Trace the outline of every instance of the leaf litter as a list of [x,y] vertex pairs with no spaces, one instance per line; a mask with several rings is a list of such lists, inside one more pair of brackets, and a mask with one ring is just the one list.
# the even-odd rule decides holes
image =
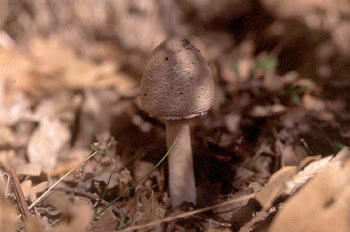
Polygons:
[[[213,30],[212,20],[226,8],[220,2],[205,22],[196,22],[196,36],[189,36],[200,48],[208,60],[218,85],[216,102],[208,117],[193,121],[194,150],[199,197],[198,209],[186,204],[176,209],[169,209],[165,163],[147,175],[166,152],[164,142],[164,128],[161,122],[150,118],[141,111],[137,98],[139,79],[145,59],[157,42],[136,36],[133,40],[127,40],[136,33],[126,25],[150,25],[162,17],[157,14],[147,19],[147,12],[155,12],[155,4],[134,4],[124,22],[109,14],[97,20],[101,27],[98,33],[91,35],[94,25],[91,21],[86,33],[86,23],[79,24],[79,19],[84,18],[84,14],[77,14],[78,29],[63,33],[61,21],[57,21],[60,33],[45,37],[29,34],[23,47],[16,42],[21,27],[16,31],[4,21],[8,32],[0,29],[0,165],[1,169],[0,218],[0,231],[7,231],[152,231],[330,231],[337,221],[337,231],[346,231],[348,225],[349,179],[349,154],[345,146],[349,146],[349,117],[346,91],[340,91],[347,82],[335,77],[346,76],[346,65],[344,61],[348,55],[348,46],[340,34],[347,38],[346,27],[349,23],[344,16],[349,8],[345,1],[339,1],[342,10],[333,7],[327,8],[316,0],[307,3],[303,11],[288,10],[284,4],[274,7],[273,1],[260,1],[275,17],[269,26],[255,25],[259,30],[259,42],[245,25],[245,21],[267,23],[250,13],[241,16],[242,26],[234,28],[242,38],[232,34],[232,29],[227,31]],[[173,12],[166,23],[176,30],[191,34],[194,26],[186,22],[178,24],[177,19],[194,12],[201,16],[209,7],[190,0],[187,5],[180,1],[172,6]],[[113,32],[118,39],[118,45],[101,40],[90,41],[93,36],[104,38],[104,20],[115,21],[123,30]],[[309,30],[331,31],[328,41],[316,36],[311,39],[305,34]],[[292,56],[300,50],[299,43],[312,47],[318,55],[314,59],[307,50],[298,57]],[[166,30],[159,24],[152,28],[154,41],[163,38]],[[13,163],[20,184],[12,188],[14,183],[8,172],[8,163]],[[18,217],[27,203],[32,216],[23,221]],[[80,44],[66,42],[68,33],[71,39],[77,36],[82,39]],[[25,204],[21,204],[15,194],[16,190],[23,193]],[[37,24],[29,19],[15,19],[15,23]],[[247,13],[254,8],[247,2],[241,4]],[[295,31],[293,38],[286,38],[286,31]],[[102,3],[109,5],[109,9],[116,7],[107,0]],[[43,21],[37,29],[53,21]],[[25,9],[20,6],[16,10],[25,14]],[[101,216],[97,212],[103,208],[107,209]],[[300,17],[297,23],[288,17]],[[221,43],[213,43],[213,34]],[[63,14],[56,17],[76,17]],[[86,159],[92,149],[94,155]],[[323,17],[324,24],[316,22]],[[294,220],[306,222],[299,225]],[[125,38],[121,33],[130,32]],[[299,0],[297,6],[304,5]],[[320,79],[310,77],[317,75]]]

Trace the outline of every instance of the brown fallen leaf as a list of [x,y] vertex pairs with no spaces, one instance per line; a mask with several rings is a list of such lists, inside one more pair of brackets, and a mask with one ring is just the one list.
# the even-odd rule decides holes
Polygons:
[[[131,219],[130,225],[143,224],[150,222],[159,220],[164,218],[165,216],[166,211],[163,205],[158,202],[153,191],[150,194],[150,196],[147,196],[146,191],[142,191],[138,193],[139,197],[139,200],[136,207],[135,211]],[[156,227],[155,226],[154,231],[162,231],[162,227],[160,225]]]
[[18,214],[14,208],[7,202],[4,196],[4,190],[0,187],[0,231],[9,232],[15,232],[16,230],[16,219],[18,215]]
[[312,180],[286,202],[275,218],[269,230],[271,232],[278,232],[282,231],[287,232],[331,232],[335,231],[340,232],[348,232],[350,227],[350,177],[350,162],[348,159],[345,163],[339,162],[334,162],[330,163],[326,170]]
[[119,220],[113,213],[111,208],[110,208],[106,210],[102,215],[91,227],[89,231],[90,232],[99,232],[114,231],[116,228],[119,221]]
[[285,188],[285,183],[293,177],[297,172],[297,167],[293,166],[286,166],[281,169],[272,175],[268,182],[260,191],[256,193],[256,198],[263,207],[265,209],[266,209],[270,208],[277,197],[281,196],[284,192]]
[[46,181],[44,181],[40,183],[31,187],[29,195],[30,199],[32,202],[36,200],[37,199],[37,195],[42,192],[46,189],[48,188],[48,182]]
[[68,147],[71,135],[70,131],[67,125],[57,119],[41,118],[39,126],[33,133],[31,137],[27,148],[28,156],[30,162],[35,162],[40,163],[43,167],[45,172],[55,167],[58,157],[62,151]]
[[305,161],[301,161],[298,167],[294,166],[287,166],[274,173],[268,182],[260,191],[256,193],[256,198],[260,203],[264,209],[270,208],[276,199],[281,196],[288,196],[292,194],[306,183],[313,177],[324,170],[333,160],[335,156],[329,156],[319,160],[309,163],[305,167],[305,162],[308,162],[312,160],[310,157],[305,157]]
[[[74,155],[72,151],[70,151],[69,154],[72,155],[71,159],[61,162],[60,165],[58,165],[52,169],[47,172],[49,176],[54,177],[54,176],[58,176],[66,173],[83,162],[84,158],[85,157]],[[82,149],[80,154],[85,154],[89,152],[84,150],[83,150]]]
[[70,231],[79,232],[83,232],[89,227],[92,220],[93,213],[92,206],[86,201],[72,202],[62,193],[56,193],[49,197],[48,203],[52,205],[56,208],[62,212],[62,218],[52,230],[54,232],[65,232]]
[[26,220],[25,225],[25,231],[28,232],[45,232],[45,230],[43,226],[41,224],[37,218],[36,218],[33,217],[28,220]]
[[255,106],[251,112],[250,113],[251,116],[256,117],[268,117],[278,115],[280,115],[286,112],[288,112],[287,111],[286,107],[280,104],[273,104],[275,105],[265,106],[258,106],[260,105]]
[[320,160],[312,162],[294,176],[288,181],[285,184],[285,189],[284,193],[288,194],[289,195],[293,194],[299,187],[305,184],[308,180],[324,170],[329,164],[332,160],[334,156],[329,156]]
[[251,232],[256,230],[254,229],[256,229],[260,231],[262,230],[260,229],[266,227],[261,225],[259,226],[258,227],[259,222],[260,224],[264,224],[264,222],[268,221],[268,217],[276,211],[275,207],[273,207],[269,210],[267,211],[263,211],[265,210],[255,213],[254,212],[254,217],[250,221],[240,228],[239,232]]
[[[38,74],[50,77],[53,73],[59,79],[60,83],[58,83],[57,87],[82,88],[100,88],[113,87],[122,92],[127,92],[136,87],[138,83],[132,78],[124,73],[120,72],[116,70],[118,67],[115,62],[109,61],[105,61],[100,64],[96,64],[89,60],[78,56],[72,48],[64,46],[60,42],[58,38],[52,37],[50,39],[36,38],[32,39],[31,44],[30,42],[31,51],[35,59],[33,59]],[[48,82],[53,78],[46,78]]]
[[41,164],[33,162],[28,164],[20,165],[17,169],[16,167],[16,171],[18,175],[31,176],[40,176],[42,169],[42,168]]
[[[16,83],[15,80],[6,79],[2,77],[2,70],[0,70],[0,124],[11,126],[19,122],[24,119],[30,118],[32,113],[30,108],[31,104],[30,100],[24,95],[22,91],[11,90]],[[0,56],[0,69],[2,69],[1,64],[1,53]],[[13,64],[13,66],[17,66],[19,64]]]
[[30,179],[26,179],[28,180],[23,180],[25,181],[21,182],[21,186],[23,193],[24,197],[27,199],[30,195],[30,191],[32,187],[32,181]]

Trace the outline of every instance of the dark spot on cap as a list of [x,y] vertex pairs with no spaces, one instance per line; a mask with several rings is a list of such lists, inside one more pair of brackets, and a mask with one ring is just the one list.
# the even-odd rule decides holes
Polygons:
[[167,57],[165,57],[165,61],[166,61],[170,58]]

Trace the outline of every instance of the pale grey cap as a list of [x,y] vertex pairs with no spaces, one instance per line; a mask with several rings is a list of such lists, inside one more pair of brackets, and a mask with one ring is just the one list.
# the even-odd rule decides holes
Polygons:
[[174,36],[162,42],[151,54],[150,59],[145,68],[141,83],[141,107],[152,116],[168,120],[172,120],[190,118],[206,113],[210,109],[214,102],[215,88],[214,81],[211,75],[208,65],[198,49],[191,45],[189,41],[179,36]]

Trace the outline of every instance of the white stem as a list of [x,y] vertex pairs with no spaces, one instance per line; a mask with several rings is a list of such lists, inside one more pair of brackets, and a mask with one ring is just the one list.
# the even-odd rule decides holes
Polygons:
[[184,202],[191,202],[196,204],[196,191],[194,174],[193,165],[192,150],[191,146],[190,129],[189,120],[166,120],[166,140],[168,149],[173,143],[177,137],[177,141],[168,157],[169,175],[169,189],[171,201],[171,206],[175,207],[179,205]]

